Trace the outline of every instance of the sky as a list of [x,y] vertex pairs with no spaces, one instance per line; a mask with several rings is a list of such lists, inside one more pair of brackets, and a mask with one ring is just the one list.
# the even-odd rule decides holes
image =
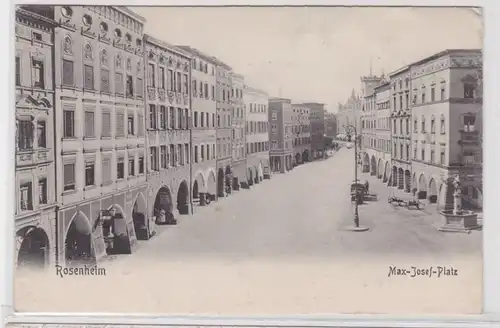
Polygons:
[[265,91],[271,96],[291,98],[294,102],[309,101],[326,103],[328,111],[336,112],[338,102],[344,103],[354,89],[360,91],[360,77],[369,74],[371,66],[373,74],[389,73],[403,66],[443,50],[451,48],[482,48],[483,38],[482,18],[469,8],[349,7],[131,7],[132,10],[146,19],[145,32],[155,37],[175,45],[189,45],[218,58],[233,68],[234,72],[243,74],[247,84]]

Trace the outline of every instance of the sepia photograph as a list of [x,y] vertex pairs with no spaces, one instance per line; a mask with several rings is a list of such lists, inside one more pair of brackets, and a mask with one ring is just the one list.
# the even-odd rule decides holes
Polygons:
[[37,312],[249,315],[380,314],[403,315],[444,314],[480,314],[483,306],[483,10],[468,7],[174,6],[38,5],[15,6],[15,64],[15,106],[10,124],[15,124],[15,176],[14,259],[14,304],[16,312]]

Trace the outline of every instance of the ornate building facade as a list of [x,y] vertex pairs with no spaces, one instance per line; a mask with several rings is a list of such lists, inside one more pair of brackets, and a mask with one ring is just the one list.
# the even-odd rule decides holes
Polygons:
[[232,85],[232,68],[221,61],[214,58],[217,64],[216,69],[217,120],[217,181],[217,197],[223,197],[231,193],[233,180],[232,157],[232,110],[233,106],[231,93],[233,88]]
[[293,168],[293,137],[292,128],[293,124],[292,117],[292,107],[290,99],[280,98],[269,98],[269,115],[268,119],[270,124],[269,140],[271,147],[269,156],[270,160],[270,168],[272,172],[285,173]]
[[148,211],[158,224],[176,224],[175,215],[180,214],[189,214],[191,202],[190,192],[191,184],[190,164],[191,160],[191,134],[190,130],[191,106],[191,56],[183,50],[175,47],[148,35],[144,35],[144,60],[147,65],[146,98],[147,117],[146,117],[148,160],[147,170],[148,194]]
[[246,170],[247,163],[245,123],[245,106],[243,89],[244,91],[244,77],[239,74],[232,73],[232,89],[231,93],[232,103],[232,114],[231,112],[232,119],[231,123],[232,127],[232,170],[233,174],[232,181],[232,189],[239,190],[241,182],[246,183],[247,179],[247,168]]
[[134,222],[135,213],[147,214],[146,198],[147,192],[145,163],[146,157],[144,118],[144,69],[142,37],[145,19],[123,7],[99,6],[55,6],[55,19],[59,24],[55,32],[54,44],[55,62],[54,69],[56,105],[55,117],[56,137],[56,190],[59,206],[57,227],[59,263],[69,265],[74,262],[94,262],[109,254],[130,253],[136,243],[136,228],[145,222]]
[[431,203],[438,203],[438,207],[450,208],[453,203],[453,187],[451,182],[456,176],[460,176],[463,194],[464,206],[482,207],[482,54],[480,50],[451,49],[446,50],[415,63],[411,67],[412,131],[413,150],[412,163],[412,185],[420,199],[427,199]]
[[216,87],[216,61],[211,57],[196,49],[186,46],[178,46],[182,49],[187,52],[192,56],[191,82],[191,146],[192,150],[191,167],[191,196],[193,204],[197,206],[204,206],[217,197],[216,182],[216,163],[217,158],[216,141],[217,116]]
[[362,100],[360,96],[355,93],[353,88],[351,95],[344,104],[338,104],[337,123],[337,135],[342,138],[344,138],[347,132],[347,126],[354,126],[359,134],[361,131],[361,118]]
[[263,91],[246,85],[244,89],[244,102],[246,126],[245,132],[246,134],[246,152],[247,160],[246,167],[247,185],[252,185],[261,181],[265,178],[270,178],[269,157],[269,127],[268,118],[269,120],[268,95]]
[[390,80],[384,77],[379,84],[375,88],[376,123],[375,132],[376,143],[377,173],[377,177],[385,183],[389,180],[391,173],[391,134],[390,113],[391,115],[390,105],[391,95]]
[[391,178],[388,184],[411,193],[411,176],[412,168],[411,161],[412,147],[411,142],[412,136],[410,124],[412,108],[410,101],[411,80],[410,75],[411,66],[405,66],[393,72],[389,75],[390,81],[391,135]]
[[16,8],[15,17],[15,78],[16,106],[15,110],[16,126],[15,163],[15,197],[16,201],[15,212],[16,246],[15,260],[18,267],[25,266],[44,267],[56,263],[56,208],[57,204],[55,166],[54,123],[53,119],[54,113],[53,50],[53,37],[55,25],[53,8],[38,8],[34,6],[23,6]]
[[310,109],[307,107],[300,104],[292,104],[292,112],[293,110],[292,118],[293,124],[292,128],[293,138],[294,165],[299,165],[310,161],[311,147],[311,134]]
[[362,91],[361,129],[360,134],[361,134],[362,154],[362,164],[363,172],[368,172],[372,175],[377,175],[377,142],[376,129],[377,125],[376,112],[376,99],[375,88],[380,82],[382,78],[371,75],[361,77]]

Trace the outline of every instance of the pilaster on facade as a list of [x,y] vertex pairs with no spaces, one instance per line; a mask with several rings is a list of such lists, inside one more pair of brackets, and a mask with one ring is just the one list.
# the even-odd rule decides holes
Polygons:
[[243,93],[244,106],[245,110],[245,125],[246,145],[244,149],[247,158],[245,171],[247,178],[247,185],[252,185],[261,181],[266,178],[270,178],[271,174],[270,170],[269,157],[270,144],[269,143],[269,97],[267,93],[261,90],[245,85]]
[[181,49],[190,54],[192,58],[191,67],[191,146],[192,150],[191,167],[191,192],[192,202],[194,206],[205,206],[209,201],[217,199],[217,144],[216,129],[217,129],[216,74],[216,67],[217,63],[214,58],[204,53],[197,49],[187,46],[177,46]]
[[232,68],[223,62],[214,58],[216,62],[216,90],[217,112],[217,127],[216,131],[217,141],[217,197],[224,197],[232,191],[233,183],[232,152],[232,122],[233,118],[232,111],[233,111],[232,94],[233,87],[232,82]]
[[43,6],[21,6],[16,8],[15,17],[15,90],[16,94],[15,103],[16,132],[15,153],[15,215],[16,245],[15,262],[18,267],[43,267],[56,263],[56,209],[57,201],[55,167],[54,118],[55,101],[54,97],[53,64],[53,37],[56,24],[54,20],[54,9]]
[[269,140],[271,146],[269,155],[270,157],[270,166],[271,172],[284,173],[293,169],[293,134],[292,129],[293,125],[291,100],[284,98],[269,98],[269,121],[270,125]]
[[144,68],[142,39],[145,19],[121,7],[101,6],[55,6],[55,20],[60,23],[55,32],[54,66],[56,105],[55,115],[57,196],[59,200],[58,227],[59,262],[69,265],[74,262],[85,261],[95,261],[109,254],[132,252],[137,240],[136,234],[147,225],[146,154],[144,120]]
[[148,212],[157,223],[176,224],[175,215],[180,214],[189,214],[191,210],[191,164],[192,159],[191,138],[191,75],[192,57],[188,52],[148,35],[144,35],[144,61],[147,65],[146,98],[146,106],[148,113],[146,119],[147,161],[148,203]]
[[292,126],[293,139],[294,165],[299,165],[311,161],[311,131],[310,108],[306,106],[299,104],[292,104],[292,108],[293,114],[292,113],[293,128]]

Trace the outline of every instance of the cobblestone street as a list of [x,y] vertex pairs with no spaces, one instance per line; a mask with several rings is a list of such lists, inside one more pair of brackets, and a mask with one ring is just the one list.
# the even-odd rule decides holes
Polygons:
[[[386,202],[391,190],[371,177],[360,176],[370,181],[370,189],[379,194],[379,200],[360,206],[361,223],[370,227],[370,231],[357,233],[345,231],[345,227],[351,224],[353,207],[349,195],[349,185],[352,179],[353,150],[342,149],[329,159],[300,166],[287,174],[277,175],[247,190],[242,190],[205,208],[197,208],[194,216],[181,216],[177,226],[163,226],[159,234],[148,241],[143,241],[132,255],[123,255],[105,264],[108,277],[66,277],[62,279],[49,272],[46,283],[33,285],[29,276],[17,278],[16,285],[19,311],[39,310],[84,311],[171,313],[208,313],[261,314],[352,312],[355,307],[359,312],[394,313],[416,313],[412,304],[426,304],[418,309],[428,313],[468,313],[480,311],[469,304],[481,304],[481,231],[468,234],[440,233],[436,228],[438,216],[391,206]],[[387,278],[390,265],[424,267],[450,264],[460,270],[460,275],[455,277],[410,279],[406,277]],[[101,295],[121,293],[133,294],[137,302],[107,302],[105,298],[94,296],[97,289]],[[63,301],[75,294],[80,296],[72,302]]]

